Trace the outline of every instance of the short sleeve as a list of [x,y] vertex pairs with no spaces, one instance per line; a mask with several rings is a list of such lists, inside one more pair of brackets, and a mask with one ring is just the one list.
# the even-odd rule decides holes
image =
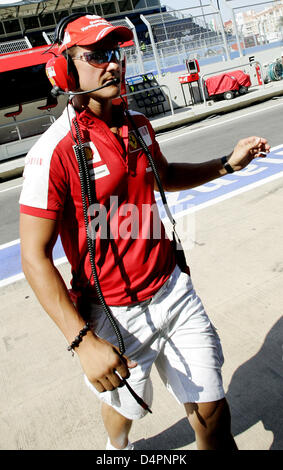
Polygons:
[[67,178],[66,171],[57,150],[45,148],[40,145],[35,145],[26,156],[24,174],[23,172],[24,181],[19,203],[20,203],[20,212],[26,214],[55,220],[59,219],[63,209],[66,196],[67,186]]

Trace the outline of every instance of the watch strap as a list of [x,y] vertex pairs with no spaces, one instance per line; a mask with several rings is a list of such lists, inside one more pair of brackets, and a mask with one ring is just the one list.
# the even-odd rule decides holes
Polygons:
[[228,173],[234,173],[234,169],[232,167],[228,162],[227,156],[223,156],[221,159],[221,162],[223,167],[227,172]]

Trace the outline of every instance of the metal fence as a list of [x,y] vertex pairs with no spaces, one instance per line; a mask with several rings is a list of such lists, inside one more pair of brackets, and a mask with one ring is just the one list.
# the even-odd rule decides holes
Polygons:
[[283,0],[274,0],[264,1],[258,4],[251,2],[241,7],[233,6],[233,2],[225,0],[226,6],[230,9],[232,21],[226,23],[226,31],[233,35],[237,40],[237,45],[233,48],[243,55],[246,51],[249,53],[248,49],[260,47],[261,46],[270,47],[281,44],[283,40]]
[[30,43],[26,37],[25,38],[17,40],[0,43],[0,54],[8,53],[16,51],[19,51],[31,48],[32,47]]
[[[169,70],[180,70],[184,68],[185,60],[195,58],[199,60],[202,65],[213,62],[224,61],[248,54],[264,48],[275,47],[283,43],[283,0],[271,0],[257,4],[249,4],[242,7],[233,7],[233,0],[222,0],[230,10],[232,20],[224,21],[221,12],[211,3],[197,7],[193,7],[181,10],[173,10],[167,7],[167,12],[144,16],[140,17],[146,25],[148,31],[146,41],[141,42],[126,50],[127,60],[127,76],[136,75],[154,71],[159,74]],[[142,62],[139,56],[142,55]]]
[[[233,6],[235,0],[221,0],[220,7],[224,1],[226,6],[230,11],[232,20],[224,21],[220,11],[210,1],[206,4],[201,4],[201,7],[192,7],[180,10],[173,10],[167,6],[167,11],[139,17],[145,24],[147,32],[138,39],[136,29],[128,18],[112,21],[113,24],[127,26],[132,30],[134,37],[133,45],[125,48],[127,63],[127,76],[132,76],[150,72],[160,74],[166,71],[178,71],[184,69],[186,60],[195,58],[199,60],[201,65],[213,62],[224,61],[243,55],[252,53],[252,49],[270,47],[283,44],[283,0],[271,0],[257,4],[250,3],[243,7]],[[27,38],[19,41],[5,42],[0,45],[0,53],[8,52],[32,47]],[[53,33],[44,34],[45,43],[50,44],[53,40]]]
[[181,10],[173,10],[169,8],[167,12],[144,16],[141,14],[141,18],[146,25],[148,30],[148,42],[145,49],[143,58],[146,68],[153,64],[146,64],[150,56],[154,55],[156,67],[159,74],[168,68],[184,64],[186,59],[194,58],[203,59],[213,56],[217,56],[219,60],[224,60],[229,58],[229,49],[227,39],[227,34],[225,34],[222,19],[219,11],[211,4],[203,5],[201,13],[198,7],[193,7]]

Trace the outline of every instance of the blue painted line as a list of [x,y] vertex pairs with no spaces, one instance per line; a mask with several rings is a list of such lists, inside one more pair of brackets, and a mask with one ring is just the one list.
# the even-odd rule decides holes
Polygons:
[[21,245],[17,244],[0,251],[0,266],[1,264],[0,273],[0,280],[6,279],[7,278],[17,273],[21,273],[21,267],[19,262],[20,258],[20,246]]
[[[200,206],[205,205],[219,198],[231,195],[242,189],[247,189],[257,183],[263,182],[271,178],[283,176],[283,145],[276,148],[269,154],[267,158],[254,160],[248,167],[241,171],[233,174],[227,175],[221,178],[193,189],[172,193],[167,193],[168,201],[171,211],[174,216],[187,212]],[[22,271],[20,256],[20,246],[19,243],[0,250],[0,281],[21,273]],[[53,253],[54,261],[65,256],[60,237],[54,247]],[[158,192],[156,199],[161,218],[164,219],[166,214]]]
[[[20,245],[19,243],[0,250],[0,281],[16,275],[21,273],[22,271],[20,252]],[[53,250],[54,259],[58,259],[65,256],[65,255],[60,238],[59,238],[56,243]]]

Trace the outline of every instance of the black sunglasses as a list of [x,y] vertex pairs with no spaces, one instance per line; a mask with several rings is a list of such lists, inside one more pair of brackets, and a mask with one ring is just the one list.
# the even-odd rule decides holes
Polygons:
[[109,63],[112,61],[120,62],[123,58],[124,56],[124,52],[119,48],[114,48],[116,49],[104,50],[98,50],[89,52],[85,52],[82,54],[78,56],[73,57],[73,61],[75,59],[84,61],[92,65],[100,68],[104,68]]

